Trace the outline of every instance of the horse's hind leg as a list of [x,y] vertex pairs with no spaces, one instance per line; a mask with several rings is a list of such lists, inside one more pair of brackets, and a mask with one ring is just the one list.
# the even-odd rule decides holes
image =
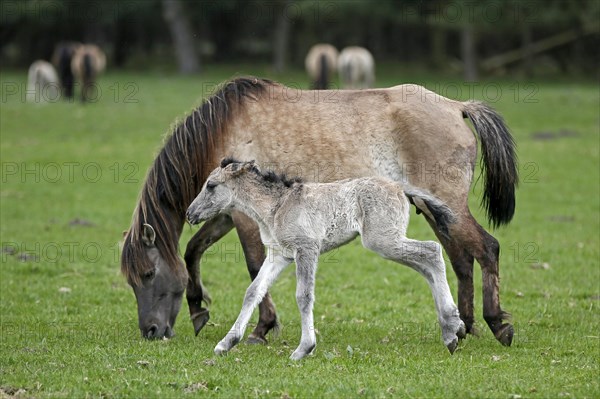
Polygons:
[[[232,216],[245,256],[249,273],[252,280],[256,278],[265,259],[265,251],[263,243],[262,243],[258,226],[254,221],[242,213],[234,212]],[[259,305],[259,321],[253,332],[249,336],[247,342],[256,344],[258,343],[267,344],[266,334],[272,329],[277,330],[278,323],[275,306],[268,291],[263,298]]]
[[472,245],[467,248],[480,264],[482,270],[483,290],[483,315],[485,320],[498,341],[507,346],[511,345],[514,333],[513,326],[509,323],[503,323],[504,320],[510,318],[510,314],[502,310],[500,305],[499,290],[499,255],[500,249],[499,242],[492,236],[488,233],[471,217],[473,235],[479,233],[478,239]]
[[[502,323],[505,319],[509,318],[509,314],[503,311],[500,306],[499,291],[499,244],[497,240],[483,229],[469,213],[449,226],[449,234],[451,242],[449,246],[450,251],[457,250],[452,254],[460,256],[459,249],[463,251],[462,257],[456,257],[457,263],[453,265],[459,279],[459,298],[462,294],[466,299],[469,295],[472,299],[472,262],[463,262],[474,257],[481,266],[483,285],[483,315],[485,320],[498,341],[507,346],[511,345],[514,333],[511,323]],[[464,281],[470,281],[469,286],[461,286],[461,279],[464,275],[468,277]]]
[[474,321],[474,297],[473,272],[474,258],[462,247],[458,245],[455,241],[440,233],[435,223],[431,219],[426,218],[446,251],[458,281],[458,307],[461,318],[465,324],[466,328],[466,333],[475,334]]
[[209,247],[220,239],[233,228],[233,223],[230,217],[226,215],[220,215],[205,222],[201,228],[191,239],[187,245],[184,257],[189,277],[186,293],[190,315],[196,336],[209,320],[209,313],[208,309],[202,307],[202,301],[210,303],[210,298],[202,284],[200,274],[200,260],[203,254]]
[[440,245],[432,241],[417,241],[397,236],[389,237],[385,234],[379,235],[364,233],[362,238],[364,246],[378,253],[383,257],[411,267],[425,277],[430,287],[434,300],[442,333],[443,342],[452,354],[457,347],[459,338],[465,335],[465,326],[460,317],[459,312],[454,302],[446,277],[445,266]]

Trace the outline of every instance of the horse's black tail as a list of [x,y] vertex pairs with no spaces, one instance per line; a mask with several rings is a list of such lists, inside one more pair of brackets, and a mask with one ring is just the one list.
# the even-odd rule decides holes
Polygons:
[[329,83],[329,79],[328,74],[329,70],[328,66],[328,62],[326,54],[321,54],[319,58],[319,67],[318,76],[314,84],[314,89],[319,90],[324,90],[328,89]]
[[492,108],[481,102],[470,101],[463,103],[463,115],[469,118],[473,124],[481,143],[482,153],[482,162],[481,166],[484,176],[484,189],[482,204],[487,213],[489,221],[494,227],[509,223],[514,215],[515,207],[515,190],[518,183],[517,159],[515,151],[515,143],[502,117]]
[[59,51],[60,51],[58,63],[58,68],[59,76],[64,92],[65,97],[69,98],[73,97],[73,93],[74,79],[71,67],[71,62],[73,54],[72,49],[65,45],[61,47]]
[[93,68],[92,59],[91,55],[86,53],[83,58],[83,78],[85,82],[87,82],[91,80],[93,76]]

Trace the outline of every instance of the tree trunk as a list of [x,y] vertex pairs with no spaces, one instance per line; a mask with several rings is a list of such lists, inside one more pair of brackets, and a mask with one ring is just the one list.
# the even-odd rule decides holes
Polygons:
[[533,75],[533,61],[532,40],[532,36],[531,27],[528,25],[523,25],[522,30],[522,35],[523,63],[524,70],[527,77],[531,78]]
[[287,58],[287,52],[289,45],[290,19],[290,15],[287,14],[287,6],[292,2],[289,0],[280,0],[278,3],[274,33],[273,54],[273,68],[276,73],[280,73],[285,70]]
[[446,28],[439,26],[434,26],[431,31],[431,57],[432,63],[435,68],[442,69],[446,64]]
[[184,12],[182,4],[180,0],[162,0],[163,10],[163,16],[170,30],[172,36],[179,67],[179,71],[184,74],[192,74],[200,71],[200,65],[198,53],[195,46],[194,39],[189,20],[187,16]]
[[475,36],[473,28],[469,23],[463,26],[461,33],[461,53],[464,69],[464,80],[471,82],[476,81],[478,76],[476,55]]

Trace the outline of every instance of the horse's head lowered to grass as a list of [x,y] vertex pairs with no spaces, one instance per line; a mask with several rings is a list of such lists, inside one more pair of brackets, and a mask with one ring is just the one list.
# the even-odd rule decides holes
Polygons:
[[201,189],[206,177],[218,162],[227,122],[231,115],[240,109],[240,105],[246,97],[253,97],[263,92],[268,82],[252,78],[240,78],[225,84],[179,124],[165,142],[149,171],[133,216],[132,224],[125,236],[121,259],[121,269],[134,291],[137,302],[139,327],[144,338],[161,338],[174,336],[173,328],[187,283],[187,296],[191,317],[197,334],[208,320],[208,310],[202,307],[202,301],[209,302],[207,295],[196,297],[196,291],[202,288],[201,283],[188,274],[184,263],[179,254],[179,240],[185,220],[186,210]]
[[[155,244],[156,240],[156,234],[152,226],[144,223],[141,239],[147,257],[152,267],[146,271],[139,282],[132,285],[138,304],[138,311],[139,327],[144,337],[149,339],[158,338],[170,338],[175,334],[173,329],[180,307],[187,280],[187,276],[182,273],[178,273],[168,265]],[[184,270],[183,265],[178,270]]]

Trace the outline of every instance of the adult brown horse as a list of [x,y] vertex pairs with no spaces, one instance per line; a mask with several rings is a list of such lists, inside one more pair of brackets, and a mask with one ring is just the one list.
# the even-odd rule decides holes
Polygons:
[[[496,338],[504,345],[510,345],[513,337],[513,325],[504,322],[508,315],[501,308],[499,298],[499,243],[480,226],[470,213],[467,199],[477,159],[477,135],[482,149],[482,169],[485,182],[482,203],[493,226],[509,223],[515,210],[515,189],[518,180],[514,142],[502,118],[488,106],[479,102],[460,102],[445,98],[417,85],[403,85],[390,88],[355,91],[307,91],[295,90],[271,81],[255,78],[240,78],[226,83],[174,129],[149,170],[122,250],[122,269],[137,297],[139,326],[143,336],[149,338],[171,337],[185,287],[192,321],[197,335],[208,320],[208,310],[202,307],[202,301],[209,302],[199,275],[199,261],[203,252],[236,226],[252,278],[256,276],[265,257],[257,226],[242,214],[219,215],[205,223],[187,245],[183,262],[178,255],[178,244],[187,208],[201,189],[208,175],[225,156],[248,160],[252,159],[278,172],[287,171],[308,181],[326,182],[347,178],[378,175],[409,184],[433,195],[452,211],[453,220],[440,220],[441,214],[423,204],[417,204],[447,252],[458,279],[459,312],[468,332],[473,332],[473,262],[476,258],[482,267],[483,287],[483,316]],[[248,340],[265,343],[265,334],[277,325],[276,313],[269,295],[261,302],[259,323]],[[476,136],[465,121],[466,117],[473,123]]]
[[305,59],[305,67],[308,74],[312,81],[312,88],[316,90],[322,90],[329,89],[331,77],[335,74],[338,56],[338,51],[333,45],[321,43],[323,44],[317,44],[311,47]]
[[93,92],[95,82],[98,75],[104,71],[106,64],[106,57],[103,51],[97,46],[93,44],[86,44],[78,47],[73,56],[71,62],[71,69],[75,79],[81,83],[81,101],[83,102],[90,101]]

